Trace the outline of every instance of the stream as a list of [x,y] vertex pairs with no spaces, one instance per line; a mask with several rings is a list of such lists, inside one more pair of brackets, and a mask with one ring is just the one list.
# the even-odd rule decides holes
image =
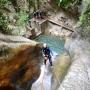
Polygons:
[[[41,35],[39,36],[34,40],[40,42],[47,43],[48,47],[49,46],[53,53],[52,60],[53,62],[55,60],[56,56],[62,54],[64,51],[64,43],[65,43],[64,39],[60,39],[60,37],[53,36],[47,35]],[[41,73],[38,79],[32,86],[31,90],[51,90],[51,83],[52,73],[51,72],[52,68],[50,66],[48,61],[47,60],[47,64],[45,67],[44,63],[42,66],[41,64]]]

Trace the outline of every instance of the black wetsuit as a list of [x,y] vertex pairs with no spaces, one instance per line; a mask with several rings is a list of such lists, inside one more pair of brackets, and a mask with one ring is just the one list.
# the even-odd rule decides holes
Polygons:
[[[44,55],[48,57],[50,64],[52,67],[52,62],[50,52],[51,54],[51,50],[47,47],[42,49],[44,50],[43,51]],[[44,62],[46,66],[46,59]]]

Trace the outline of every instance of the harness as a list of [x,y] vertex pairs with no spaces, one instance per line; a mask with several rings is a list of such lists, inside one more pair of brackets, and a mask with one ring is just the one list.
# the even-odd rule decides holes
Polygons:
[[46,60],[48,60],[48,55],[45,55],[44,58]]

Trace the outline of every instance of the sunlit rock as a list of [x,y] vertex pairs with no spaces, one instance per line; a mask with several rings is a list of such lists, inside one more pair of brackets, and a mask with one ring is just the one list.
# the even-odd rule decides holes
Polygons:
[[89,49],[90,44],[90,43],[89,43],[86,41],[78,39],[71,39],[71,40],[69,39],[66,43],[65,48],[66,46],[66,49],[68,52],[71,58],[72,62],[72,63],[69,70],[68,71],[67,75],[66,75],[61,84],[58,90],[89,90],[90,88],[90,47]]
[[[0,42],[1,42],[0,45],[0,90],[4,89],[7,90],[26,90],[26,88],[29,88],[30,89],[33,82],[39,77],[40,71],[40,47],[39,43],[37,43],[34,41],[29,40],[25,38],[18,36],[10,36],[2,35],[1,33]],[[9,88],[11,89],[8,89]]]

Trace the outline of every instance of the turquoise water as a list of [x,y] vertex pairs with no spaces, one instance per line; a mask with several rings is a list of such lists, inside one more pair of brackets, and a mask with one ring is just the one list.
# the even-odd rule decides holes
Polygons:
[[49,35],[41,35],[39,36],[34,40],[40,42],[47,43],[47,44],[50,48],[50,49],[58,54],[63,52],[64,50],[64,43],[65,43],[64,39],[60,39],[60,37],[53,36]]

